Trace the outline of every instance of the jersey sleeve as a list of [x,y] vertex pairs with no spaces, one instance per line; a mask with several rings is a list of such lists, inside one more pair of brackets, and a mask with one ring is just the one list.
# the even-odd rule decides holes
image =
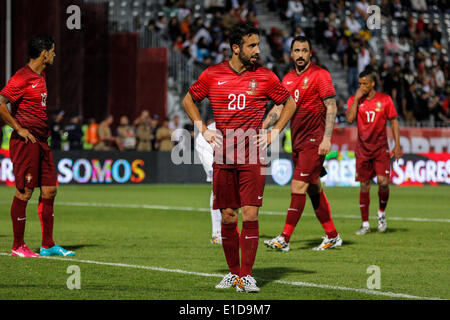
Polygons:
[[387,119],[391,120],[392,119],[396,118],[398,115],[393,102],[390,96],[387,96],[386,114]]
[[24,94],[26,86],[26,81],[25,81],[16,75],[10,79],[5,87],[0,91],[0,95],[1,95],[6,98],[12,103],[13,103],[20,99]]
[[346,106],[347,108],[346,111],[347,114],[354,101],[354,96],[351,96],[347,101],[347,105]]
[[330,74],[327,70],[322,70],[320,74],[317,78],[317,90],[320,98],[323,100],[327,99],[327,98],[336,96],[336,92],[332,83],[332,79]]
[[284,86],[283,86],[278,78],[275,73],[271,72],[270,71],[268,88],[267,92],[267,96],[272,100],[278,105],[283,104],[290,96],[290,94]]
[[189,88],[189,92],[196,102],[200,102],[201,101],[208,96],[209,92],[209,86],[208,69],[202,72],[202,73],[195,83]]

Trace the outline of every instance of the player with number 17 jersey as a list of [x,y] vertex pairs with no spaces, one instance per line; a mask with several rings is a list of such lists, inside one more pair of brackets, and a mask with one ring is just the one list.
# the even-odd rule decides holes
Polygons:
[[[389,149],[386,130],[387,121],[397,117],[396,109],[390,96],[380,92],[376,92],[373,98],[369,100],[365,97],[359,101],[357,115],[358,138],[357,142],[356,151],[356,156],[362,160],[380,157],[388,159],[386,172],[389,170]],[[351,106],[354,101],[354,95],[348,99],[347,106]],[[389,177],[389,172],[385,174]]]
[[[226,143],[227,130],[236,130],[241,129],[245,133],[251,129],[256,134],[262,128],[262,124],[268,100],[272,100],[277,104],[284,104],[290,96],[289,92],[282,86],[277,76],[271,71],[263,66],[257,65],[251,67],[240,73],[236,72],[230,65],[228,60],[217,65],[209,67],[204,71],[196,82],[190,87],[189,91],[192,96],[198,103],[208,96],[212,107],[217,129],[224,135],[223,146],[227,146],[233,142]],[[248,152],[248,148],[246,148],[245,164],[234,160],[234,164],[226,160],[224,164],[214,163],[215,167],[232,167],[237,164],[244,165],[253,164],[249,161]]]

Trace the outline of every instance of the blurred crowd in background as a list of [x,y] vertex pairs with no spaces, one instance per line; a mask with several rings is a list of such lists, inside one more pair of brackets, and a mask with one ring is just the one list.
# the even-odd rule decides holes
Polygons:
[[[337,92],[342,114],[345,110],[345,104],[348,97],[354,94],[358,86],[358,74],[368,68],[376,72],[379,78],[376,89],[390,95],[393,99],[401,120],[407,125],[413,126],[421,122],[427,122],[439,127],[448,125],[450,115],[449,108],[450,85],[449,80],[449,61],[448,50],[443,43],[444,36],[439,21],[434,19],[434,13],[445,14],[449,17],[450,7],[445,0],[344,1],[340,0],[323,1],[289,0],[271,0],[266,2],[268,8],[275,15],[279,15],[282,21],[289,21],[289,31],[272,27],[268,33],[262,30],[261,43],[261,62],[269,66],[290,63],[290,43],[296,35],[305,35],[313,40],[313,53],[318,49],[323,50],[328,54],[330,59],[341,65],[347,72],[347,92]],[[230,54],[228,35],[230,27],[239,22],[251,22],[260,28],[257,7],[254,0],[240,1],[236,0],[230,1],[213,0],[205,1],[205,11],[213,17],[205,21],[204,15],[193,17],[194,9],[186,6],[185,1],[168,1],[156,20],[150,20],[146,27],[148,31],[172,41],[173,47],[204,68],[228,59]],[[366,23],[368,17],[367,8],[373,4],[378,5],[381,10],[382,22],[394,26],[387,39],[379,43],[380,29],[368,30]],[[450,18],[446,19],[444,24],[450,29]],[[314,55],[314,60],[321,65],[318,57]],[[283,76],[284,69],[279,76]]]
[[[161,119],[158,115],[151,116],[148,111],[143,111],[139,117],[131,120],[125,115],[120,117],[119,124],[116,128],[113,127],[114,119],[112,115],[106,116],[102,121],[98,122],[94,119],[89,119],[87,123],[81,122],[81,117],[77,116],[66,117],[63,110],[54,116],[50,124],[50,133],[49,144],[53,150],[71,151],[78,150],[113,151],[111,150],[128,151],[171,151],[175,145],[179,143],[183,138],[181,130],[176,131],[176,129],[183,129],[191,136],[192,141],[194,137],[194,126],[190,124],[181,125],[179,116],[175,116],[171,119],[165,118]],[[9,150],[9,141],[12,131],[11,127],[4,125],[2,128],[2,140],[1,149]],[[175,130],[174,138],[171,137]],[[191,149],[193,149],[193,143],[191,143]]]
[[[287,22],[287,29],[272,27],[268,33],[261,27],[261,63],[271,68],[275,66],[286,66],[276,71],[281,78],[289,69],[291,63],[290,46],[293,36],[304,35],[313,40],[313,60],[321,66],[317,53],[318,49],[325,53],[328,60],[339,65],[346,73],[347,92],[337,91],[338,113],[337,122],[345,125],[346,100],[357,90],[359,73],[369,68],[378,74],[377,89],[391,96],[403,125],[419,126],[423,123],[437,127],[446,127],[449,123],[450,74],[447,33],[442,28],[443,23],[450,31],[450,8],[446,0],[382,0],[374,1],[312,0],[270,0],[263,3],[272,14]],[[260,28],[257,7],[254,0],[205,0],[202,8],[209,18],[193,13],[196,9],[187,5],[185,0],[167,0],[159,13],[144,26],[136,19],[137,28],[143,28],[147,32],[170,41],[174,49],[185,55],[190,61],[204,68],[228,60],[231,52],[228,40],[229,29],[238,22],[250,22]],[[171,134],[175,129],[184,128],[194,136],[192,123],[182,124],[179,116],[162,119],[145,111],[135,120],[123,115],[116,123],[111,115],[101,119],[89,119],[83,122],[79,116],[67,117],[62,110],[51,118],[51,147],[56,150],[106,150],[169,151],[180,141],[180,136],[171,141]],[[374,3],[381,9],[382,24],[389,24],[391,32],[383,40],[379,29],[369,30],[366,23],[368,17],[367,8]],[[10,129],[5,126],[2,131],[2,148],[6,148]],[[436,14],[445,16],[445,21],[436,18]]]

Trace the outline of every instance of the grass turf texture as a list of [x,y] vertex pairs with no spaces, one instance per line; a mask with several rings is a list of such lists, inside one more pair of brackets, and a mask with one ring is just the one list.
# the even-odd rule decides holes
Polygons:
[[[26,259],[8,256],[12,243],[12,231],[10,217],[10,205],[14,192],[14,188],[0,187],[0,244],[0,299],[208,299],[249,299],[398,299],[398,297],[382,296],[338,289],[297,286],[278,282],[277,280],[353,288],[367,289],[368,267],[372,265],[379,266],[381,271],[381,291],[424,297],[450,298],[448,268],[450,260],[448,187],[391,187],[390,201],[387,208],[388,230],[383,234],[376,232],[376,214],[378,207],[377,187],[372,187],[370,212],[372,233],[358,237],[355,233],[359,226],[359,188],[325,188],[331,206],[335,224],[345,244],[340,248],[322,252],[312,251],[312,247],[320,244],[323,230],[315,216],[308,200],[304,213],[291,239],[291,251],[287,253],[273,251],[264,246],[263,241],[279,234],[284,224],[286,210],[290,202],[290,187],[266,186],[262,211],[281,213],[259,215],[260,239],[254,270],[261,292],[257,294],[236,293],[234,289],[218,290],[213,287],[222,279],[214,276],[228,273],[222,247],[210,244],[211,222],[209,211],[172,209],[138,208],[142,205],[199,208],[207,209],[209,205],[210,185],[158,185],[128,186],[63,186],[59,187],[55,208],[54,239],[62,246],[76,251],[75,260]],[[41,240],[41,232],[37,209],[38,190],[27,207],[26,244],[37,253]],[[71,265],[78,265],[81,271],[81,290],[69,290],[66,285],[69,275],[66,268]],[[78,260],[163,268],[162,271],[82,262]],[[403,220],[390,220],[389,217],[407,218],[446,219],[448,222],[423,222]],[[169,272],[165,269],[177,269],[206,275]],[[110,207],[89,205],[93,203],[111,205]]]

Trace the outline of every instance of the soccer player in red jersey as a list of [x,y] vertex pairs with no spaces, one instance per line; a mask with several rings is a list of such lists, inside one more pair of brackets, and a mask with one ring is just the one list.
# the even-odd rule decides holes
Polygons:
[[[326,234],[322,242],[315,250],[324,250],[334,248],[342,245],[342,240],[335,228],[331,215],[330,205],[322,188],[320,179],[326,154],[330,151],[332,134],[337,110],[335,98],[336,93],[329,72],[313,63],[311,59],[311,42],[305,37],[299,36],[294,38],[291,44],[291,56],[295,63],[295,69],[288,73],[283,79],[282,84],[288,89],[297,105],[297,109],[291,121],[291,127],[293,146],[294,175],[291,184],[291,201],[282,233],[273,239],[264,241],[267,247],[286,252],[290,250],[290,238],[304,210],[307,192],[317,217],[324,229]],[[272,121],[277,120],[279,111],[276,105],[269,114],[264,126],[270,126]]]
[[387,139],[386,128],[387,119],[390,122],[395,142],[393,150],[393,156],[397,159],[401,157],[401,149],[399,141],[399,126],[397,118],[397,113],[391,97],[375,90],[376,75],[372,72],[364,71],[359,76],[359,87],[355,95],[349,98],[347,104],[348,108],[346,117],[349,124],[357,120],[358,136],[356,151],[356,180],[360,182],[360,206],[362,221],[362,227],[355,233],[361,236],[370,232],[369,217],[370,191],[371,180],[376,176],[378,185],[379,208],[378,213],[378,232],[385,232],[387,227],[385,212],[389,196],[390,158],[390,153]]
[[[74,252],[65,249],[55,244],[53,240],[53,232],[54,218],[53,205],[56,194],[56,173],[52,153],[48,144],[49,131],[47,123],[47,90],[44,70],[53,63],[56,55],[54,41],[50,36],[42,35],[33,38],[28,45],[30,59],[28,64],[16,72],[0,92],[0,116],[5,122],[14,129],[10,141],[10,154],[13,165],[13,172],[15,177],[16,191],[11,208],[14,239],[11,255],[23,257],[39,257],[39,255],[31,251],[24,242],[24,236],[27,204],[32,195],[34,188],[40,187],[40,194],[38,208],[42,232],[42,245],[40,249],[40,255],[46,256],[50,255],[73,256]],[[11,102],[11,113],[6,105]]]
[[[190,88],[183,101],[184,109],[208,142],[214,145],[213,184],[214,199],[213,204],[214,209],[220,209],[222,214],[222,222],[221,226],[222,244],[229,270],[229,272],[215,288],[229,288],[235,286],[237,291],[254,292],[260,291],[252,274],[259,238],[258,211],[262,203],[265,180],[265,176],[261,170],[264,166],[259,156],[254,157],[251,146],[260,144],[266,146],[276,139],[295,111],[296,107],[290,95],[273,72],[257,63],[259,56],[259,30],[250,24],[241,23],[234,26],[230,31],[231,60],[207,68]],[[278,105],[284,105],[273,131],[260,133],[267,101],[272,100]],[[201,119],[196,103],[207,97],[210,101],[218,130],[209,130]],[[236,228],[238,213],[242,207],[242,230],[240,236]],[[237,161],[229,161],[234,159],[237,151]],[[237,136],[238,142],[233,141]],[[240,147],[245,146],[244,152]]]

